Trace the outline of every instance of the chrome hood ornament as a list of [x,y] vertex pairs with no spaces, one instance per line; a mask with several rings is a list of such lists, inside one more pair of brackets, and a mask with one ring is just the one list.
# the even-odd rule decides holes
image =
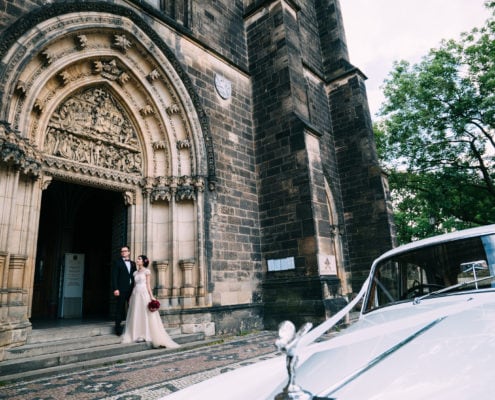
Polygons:
[[297,333],[294,324],[288,320],[280,323],[278,332],[279,336],[275,343],[278,350],[286,353],[286,366],[289,377],[288,383],[282,391],[275,396],[274,400],[313,400],[324,399],[331,400],[331,398],[326,398],[318,397],[303,389],[296,384],[296,369],[298,362],[298,350],[303,347],[308,345],[314,341],[330,329],[354,308],[355,305],[363,298],[368,286],[369,278],[364,283],[359,293],[350,303],[331,318],[322,323],[310,332],[313,325],[309,322],[304,324]]
[[298,357],[295,351],[300,340],[312,327],[312,324],[308,322],[303,325],[297,333],[294,324],[289,321],[284,321],[279,326],[279,338],[275,341],[276,348],[286,354],[286,365],[289,377],[288,383],[281,393],[276,396],[274,400],[310,400],[314,397],[312,394],[300,388],[295,382],[295,372],[298,361]]

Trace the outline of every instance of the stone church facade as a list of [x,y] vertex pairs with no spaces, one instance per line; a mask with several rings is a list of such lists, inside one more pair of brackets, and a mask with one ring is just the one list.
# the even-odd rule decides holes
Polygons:
[[338,0],[269,0],[203,1],[190,0],[40,1],[0,1],[0,348],[24,344],[36,322],[61,318],[110,319],[114,307],[110,287],[110,266],[122,245],[128,244],[134,257],[145,253],[152,261],[152,284],[161,303],[161,314],[167,326],[180,326],[183,332],[203,331],[208,335],[275,327],[281,320],[318,321],[338,310],[363,281],[373,257],[392,246],[393,238],[386,184],[377,160],[362,73],[349,62]]

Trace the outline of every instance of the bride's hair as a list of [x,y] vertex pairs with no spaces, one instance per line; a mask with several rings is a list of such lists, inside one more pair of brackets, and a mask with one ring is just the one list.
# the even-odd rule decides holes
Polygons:
[[148,267],[149,263],[149,260],[146,255],[142,255],[138,256],[143,260],[143,265],[146,267]]

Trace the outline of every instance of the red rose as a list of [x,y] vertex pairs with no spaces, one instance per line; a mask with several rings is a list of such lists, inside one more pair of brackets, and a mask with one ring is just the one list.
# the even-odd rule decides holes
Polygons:
[[151,300],[148,304],[148,309],[152,312],[157,311],[160,307],[160,302],[157,300]]

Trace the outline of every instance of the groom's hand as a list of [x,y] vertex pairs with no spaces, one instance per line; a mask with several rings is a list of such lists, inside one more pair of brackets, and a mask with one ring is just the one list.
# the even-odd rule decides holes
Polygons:
[[114,290],[114,296],[118,297],[120,294],[119,290]]

